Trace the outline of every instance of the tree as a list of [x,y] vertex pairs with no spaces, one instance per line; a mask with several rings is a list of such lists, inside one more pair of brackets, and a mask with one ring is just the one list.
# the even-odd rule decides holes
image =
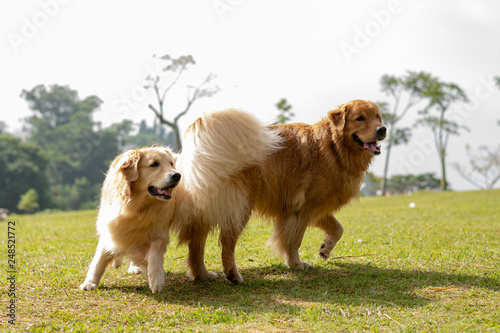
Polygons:
[[39,146],[29,143],[24,143],[20,139],[8,134],[0,134],[0,201],[2,208],[6,208],[13,211],[17,210],[17,205],[22,194],[26,193],[29,189],[33,189],[40,195],[39,202],[40,206],[45,208],[49,203],[47,187],[48,186],[45,173],[48,163]]
[[29,136],[28,140],[41,146],[50,162],[48,177],[51,183],[66,183],[73,184],[77,178],[85,177],[92,183],[101,183],[103,179],[103,171],[107,170],[108,161],[118,154],[118,134],[126,125],[126,120],[123,126],[115,125],[107,129],[101,129],[100,124],[93,121],[92,115],[100,106],[102,102],[97,96],[89,96],[82,100],[78,95],[77,91],[71,89],[67,86],[53,85],[48,88],[43,85],[39,85],[28,91],[24,89],[21,95],[27,101],[30,108],[33,112],[32,116],[26,119]]
[[[468,99],[464,91],[456,84],[443,82],[438,79],[433,77],[428,77],[425,88],[422,93],[424,97],[428,100],[428,104],[424,110],[419,113],[423,116],[417,121],[417,125],[421,125],[429,127],[432,131],[441,166],[441,190],[446,191],[448,187],[446,176],[446,151],[450,135],[459,135],[460,129],[467,129],[463,126],[461,126],[455,121],[446,119],[446,113],[452,104],[459,102],[468,102]],[[432,114],[431,111],[435,111],[437,115]]]
[[82,100],[79,97],[77,91],[71,89],[67,86],[63,86],[54,84],[48,88],[43,85],[38,85],[30,90],[23,90],[20,96],[26,100],[31,111],[35,114],[25,120],[29,127],[30,140],[45,148],[62,139],[61,135],[66,125],[78,123],[82,129],[91,129],[94,124],[91,117],[92,113],[99,108],[102,102],[97,96],[90,96]]
[[466,145],[466,150],[469,160],[471,171],[468,170],[458,163],[454,163],[453,166],[458,173],[471,184],[480,189],[492,189],[496,183],[500,180],[500,145],[496,149],[491,149],[486,146],[480,146],[476,149],[471,149],[470,145]]
[[389,104],[385,102],[378,103],[381,110],[383,122],[388,129],[388,136],[386,140],[387,146],[385,149],[385,157],[386,155],[384,170],[381,183],[381,191],[383,195],[386,190],[388,170],[391,150],[393,146],[408,143],[411,136],[411,129],[406,127],[402,128],[397,127],[398,122],[407,114],[409,110],[417,104],[422,98],[422,91],[430,75],[423,72],[419,73],[410,71],[406,75],[400,77],[389,75],[382,76],[381,81],[381,91],[392,97],[393,101],[392,110],[389,112]]
[[22,195],[18,204],[17,207],[19,210],[27,213],[30,214],[36,211],[39,207],[38,201],[39,197],[37,193],[34,189],[29,189],[26,193]]
[[194,66],[195,62],[191,55],[181,56],[176,59],[167,54],[157,58],[167,64],[163,70],[174,76],[166,83],[162,81],[159,74],[155,76],[148,75],[145,80],[149,83],[144,88],[154,90],[157,102],[156,107],[151,104],[147,105],[153,112],[162,124],[166,125],[172,129],[174,137],[176,150],[180,151],[182,146],[180,133],[179,122],[180,118],[187,114],[194,102],[204,97],[211,97],[219,92],[219,88],[212,83],[216,76],[210,73],[201,83],[196,86],[187,86],[187,100],[184,109],[175,115],[172,120],[167,120],[165,112],[165,103],[166,95],[179,80],[190,64]]
[[[104,172],[108,169],[109,161],[118,154],[119,139],[130,127],[129,121],[103,129],[93,120],[92,115],[100,106],[102,102],[97,96],[89,96],[83,99],[78,96],[78,92],[66,86],[54,85],[47,87],[43,85],[38,85],[30,90],[23,90],[21,95],[27,102],[29,107],[33,113],[26,121],[29,136],[28,141],[40,146],[46,159],[49,163],[45,171],[46,177],[50,186],[50,197],[56,199],[60,194],[60,188],[64,185],[72,186],[77,183],[79,179],[86,179],[92,188],[98,188],[93,185],[102,184],[104,177]],[[94,194],[82,202],[93,200],[98,190]],[[43,198],[41,193],[37,191]]]
[[276,104],[279,113],[277,117],[275,122],[272,124],[276,125],[279,124],[283,124],[289,122],[295,115],[291,110],[292,106],[288,103],[287,99],[283,98]]

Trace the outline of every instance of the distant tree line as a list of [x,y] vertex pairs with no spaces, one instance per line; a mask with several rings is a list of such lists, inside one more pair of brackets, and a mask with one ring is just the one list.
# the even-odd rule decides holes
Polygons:
[[387,179],[386,184],[385,192],[381,192],[381,183],[382,177],[378,177],[369,171],[365,177],[365,179],[361,193],[366,196],[380,195],[385,194],[385,195],[406,194],[421,191],[440,191],[440,179],[435,177],[434,173],[427,173],[416,175],[394,175]]

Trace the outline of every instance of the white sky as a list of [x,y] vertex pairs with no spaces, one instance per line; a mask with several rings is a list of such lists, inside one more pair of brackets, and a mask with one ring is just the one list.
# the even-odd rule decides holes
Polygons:
[[[183,128],[205,111],[233,107],[243,108],[269,123],[276,115],[275,103],[284,96],[293,105],[294,121],[313,123],[326,115],[328,110],[352,99],[391,100],[380,91],[379,80],[383,74],[402,75],[408,70],[429,72],[445,81],[456,83],[465,90],[474,103],[468,106],[459,105],[454,108],[455,119],[470,129],[459,137],[451,137],[448,150],[448,179],[454,190],[473,189],[449,166],[453,161],[468,165],[464,147],[467,143],[474,147],[485,144],[492,147],[499,144],[500,90],[491,83],[493,76],[500,76],[500,0],[336,1],[279,0],[129,1],[26,0],[0,3],[2,58],[0,63],[1,119],[9,125],[9,132],[20,131],[22,119],[30,114],[25,101],[19,97],[22,89],[30,89],[38,84],[66,84],[79,92],[81,98],[95,94],[105,102],[94,118],[105,123],[118,122],[126,118],[138,122],[145,118],[152,124],[153,115],[146,105],[154,101],[152,90],[144,94],[143,79],[154,67],[153,55],[169,54],[175,57],[190,53],[198,63],[190,69],[183,84],[194,84],[210,72],[218,74],[217,83],[223,90],[213,98],[199,100],[181,124]],[[437,154],[430,142],[431,130],[420,128],[415,130],[410,144],[392,149],[390,174],[434,172],[440,176]],[[170,108],[176,113],[183,105],[185,93],[180,84],[168,99]],[[384,158],[381,154],[371,166],[371,171],[382,175]],[[402,121],[410,127],[417,115],[416,110]],[[349,45],[357,50],[349,55],[344,49]]]

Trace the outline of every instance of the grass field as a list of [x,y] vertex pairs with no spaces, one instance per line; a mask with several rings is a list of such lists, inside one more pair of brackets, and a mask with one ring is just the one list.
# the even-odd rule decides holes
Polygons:
[[[271,225],[252,220],[237,246],[237,260],[244,282],[239,285],[232,285],[221,277],[211,282],[191,282],[185,275],[186,247],[176,247],[174,237],[165,257],[166,287],[162,293],[154,295],[148,290],[146,277],[127,275],[125,267],[107,270],[98,290],[84,293],[77,288],[82,283],[96,246],[95,211],[9,216],[9,221],[15,221],[16,248],[15,253],[17,274],[15,283],[16,303],[16,324],[7,323],[8,283],[2,283],[2,299],[1,330],[45,332],[56,331],[96,332],[111,331],[136,332],[164,331],[301,332],[317,331],[352,332],[361,331],[444,332],[485,331],[500,332],[500,190],[476,192],[425,193],[387,198],[362,198],[346,207],[336,215],[346,230],[331,259],[323,261],[317,253],[323,238],[321,231],[312,228],[307,231],[300,251],[302,258],[315,266],[308,271],[291,271],[284,266],[281,258],[275,256],[265,244],[271,232]],[[220,252],[215,235],[209,239],[206,258],[208,268],[221,274]],[[2,271],[7,271],[8,222],[4,220],[1,225],[0,238],[3,250]],[[408,208],[411,202],[416,204],[416,208]]]

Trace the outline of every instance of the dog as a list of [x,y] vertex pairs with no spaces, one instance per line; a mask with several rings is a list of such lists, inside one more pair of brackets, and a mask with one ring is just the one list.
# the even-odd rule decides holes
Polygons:
[[[253,210],[263,218],[275,221],[270,243],[279,254],[284,255],[286,263],[290,268],[302,270],[312,265],[300,260],[298,252],[306,229],[310,225],[320,228],[326,233],[318,254],[326,260],[343,234],[343,227],[333,214],[352,199],[357,197],[366,172],[374,156],[382,152],[378,142],[386,137],[386,128],[382,123],[381,113],[376,103],[363,100],[356,100],[344,104],[329,112],[327,117],[312,125],[300,123],[271,126],[268,129],[279,136],[279,149],[275,149],[258,163],[232,175],[214,191],[212,186],[204,181],[209,175],[202,173],[203,164],[198,174],[194,173],[185,179],[186,187],[190,188],[193,197],[204,203],[199,206],[204,218],[188,220],[176,220],[174,228],[179,232],[179,241],[189,245],[188,268],[192,278],[203,280],[214,277],[214,273],[206,271],[203,255],[206,237],[210,231],[219,228],[222,253],[223,272],[229,281],[239,284],[242,280],[234,259],[235,245]],[[204,128],[205,120],[201,118],[192,125],[191,131]],[[196,150],[197,144],[194,140],[191,149]],[[221,216],[220,211],[230,215]]]
[[[143,273],[147,276],[152,293],[159,293],[164,286],[164,273],[163,256],[169,241],[170,229],[184,226],[182,234],[197,235],[189,245],[192,252],[197,254],[196,260],[203,260],[203,252],[196,251],[196,246],[203,246],[209,229],[203,227],[205,221],[215,221],[229,225],[231,230],[239,228],[232,221],[243,220],[247,210],[252,210],[239,196],[241,189],[228,184],[233,177],[256,164],[277,149],[281,139],[278,134],[261,123],[254,116],[239,110],[229,109],[222,111],[207,113],[188,128],[184,136],[184,146],[181,154],[174,154],[170,149],[162,147],[144,148],[131,150],[120,155],[112,162],[103,184],[99,211],[96,224],[99,239],[95,255],[91,263],[85,281],[79,286],[83,291],[96,289],[107,266],[112,262],[115,267],[120,267],[124,255],[129,257],[129,273]],[[218,276],[204,269],[194,272],[195,277],[205,279]],[[218,196],[226,198],[225,202],[219,201]],[[183,182],[188,178],[192,178],[193,182]]]
[[167,148],[156,147],[131,150],[120,155],[113,161],[107,174],[102,188],[100,206],[96,224],[99,239],[95,255],[91,263],[84,283],[79,286],[81,290],[92,290],[96,288],[108,264],[113,261],[115,267],[120,267],[123,256],[128,255],[133,263],[129,271],[137,273],[141,271],[147,275],[151,292],[156,293],[162,290],[164,283],[163,255],[169,242],[169,227],[175,213],[174,204],[167,202],[172,199],[173,192],[181,179],[181,175],[174,167],[176,156]]

